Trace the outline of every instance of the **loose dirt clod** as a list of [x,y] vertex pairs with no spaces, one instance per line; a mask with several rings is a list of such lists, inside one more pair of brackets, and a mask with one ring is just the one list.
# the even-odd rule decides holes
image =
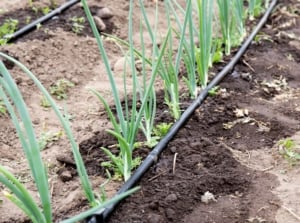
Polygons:
[[201,196],[201,201],[206,204],[209,204],[210,202],[214,202],[218,201],[216,200],[214,195],[208,191],[204,193],[205,194]]
[[113,17],[114,16],[112,12],[109,8],[105,7],[102,8],[97,11],[97,16],[101,18],[102,19],[109,19]]
[[95,23],[99,31],[105,31],[106,30],[106,26],[102,19],[97,16],[93,16]]

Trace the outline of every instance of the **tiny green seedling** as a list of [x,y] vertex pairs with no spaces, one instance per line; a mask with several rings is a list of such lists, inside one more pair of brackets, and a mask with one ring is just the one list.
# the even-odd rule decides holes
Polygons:
[[48,14],[51,10],[47,5],[46,7],[42,7],[41,10],[43,14],[44,15]]
[[38,140],[38,145],[39,143],[40,150],[43,150],[47,148],[52,143],[59,140],[63,135],[63,131],[54,132],[50,131],[45,131],[47,132],[42,132]]
[[28,24],[31,22],[31,16],[27,16],[25,20],[25,23]]
[[279,150],[280,154],[288,161],[291,166],[295,165],[300,159],[300,154],[297,150],[297,145],[294,140],[290,138],[285,138],[287,139],[283,139],[278,142]]
[[40,105],[44,108],[50,108],[51,106],[50,102],[49,102],[45,96],[43,96],[40,101]]
[[73,17],[70,19],[72,23],[72,31],[77,34],[83,33],[82,32],[84,28],[85,18],[83,17],[75,17],[77,16]]
[[43,24],[39,23],[36,25],[36,29],[38,30],[43,26],[41,25]]
[[254,39],[254,42],[259,44],[263,42],[261,41],[268,41],[273,43],[273,41],[270,35],[269,35],[265,33],[261,32],[257,34]]
[[173,123],[159,123],[161,124],[157,124],[153,130],[154,137],[155,136],[156,136],[160,138],[164,137],[167,134]]
[[108,178],[105,182],[100,185],[100,194],[96,194],[97,197],[100,203],[105,203],[103,202],[107,201],[108,197],[105,189],[105,186],[111,181],[112,177],[109,171],[106,168],[106,173]]
[[217,86],[213,87],[213,88],[209,90],[208,94],[210,95],[208,96],[214,96],[218,95],[220,88],[219,86]]
[[0,26],[0,46],[6,44],[10,38],[10,35],[14,33],[16,31],[19,21],[14,19],[6,19],[4,23]]
[[249,19],[252,20],[253,20],[261,14],[264,10],[262,2],[262,0],[248,0],[249,7],[248,8]]
[[[108,169],[111,169],[113,172],[114,173],[112,179],[114,180],[121,181],[123,177],[124,173],[121,172],[123,164],[123,161],[121,157],[113,155],[110,151],[105,148],[102,148],[103,151],[109,156],[111,160],[110,161],[106,161],[101,163],[101,166]],[[141,164],[142,159],[141,157],[137,157],[132,160],[131,170],[135,169],[137,167]]]
[[213,41],[212,46],[213,44],[212,51],[212,63],[218,63],[222,61],[223,57],[223,49],[222,45],[223,45],[222,39],[218,38],[217,38],[213,39]]
[[143,143],[144,142],[136,142],[134,145],[135,148],[139,148],[143,146],[147,146],[148,148],[152,148],[156,146],[157,145],[159,140],[167,134],[169,130],[172,125],[172,123],[162,123],[157,125],[153,128],[152,133],[153,137],[152,135],[151,140]]
[[50,93],[55,96],[59,100],[66,99],[67,97],[67,93],[71,87],[74,87],[74,85],[71,81],[64,79],[59,79],[54,85],[50,87]]

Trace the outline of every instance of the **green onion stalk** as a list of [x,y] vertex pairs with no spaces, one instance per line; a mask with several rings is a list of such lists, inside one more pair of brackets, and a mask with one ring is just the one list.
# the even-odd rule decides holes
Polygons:
[[211,53],[212,49],[212,31],[213,9],[213,1],[209,0],[197,0],[197,4],[199,24],[199,33],[200,49],[197,49],[196,53],[197,71],[199,75],[199,82],[200,80],[201,87],[206,87],[208,80],[208,70],[212,63],[212,57]]
[[231,13],[231,2],[233,1],[223,0],[217,0],[219,11],[219,16],[220,20],[221,28],[223,39],[223,41],[225,45],[225,53],[226,55],[230,55],[231,49],[231,22],[232,18]]
[[[120,99],[120,97],[114,77],[104,45],[91,14],[89,9],[85,0],[82,0],[83,7],[89,22],[97,41],[98,47],[103,59],[109,79],[117,112],[117,117],[114,116],[106,100],[101,96],[99,92],[92,90],[93,92],[103,104],[108,114],[113,126],[113,130],[106,130],[118,140],[118,144],[120,151],[119,155],[114,155],[107,148],[102,148],[123,176],[125,181],[127,181],[131,175],[134,164],[132,155],[135,143],[136,143],[136,137],[137,133],[140,128],[144,113],[149,97],[153,90],[152,86],[153,86],[166,47],[166,42],[165,40],[159,54],[152,66],[151,78],[148,82],[148,87],[144,91],[144,96],[138,109],[137,106],[137,96],[133,93],[131,107],[127,107],[123,110]],[[129,16],[129,60],[131,65],[133,92],[138,91],[138,81],[135,66],[135,57],[136,51],[134,50],[132,37],[133,33],[132,27],[133,15],[133,0],[130,1]],[[170,31],[168,33],[169,36]]]
[[243,1],[239,0],[233,0],[233,20],[233,24],[236,25],[236,34],[233,35],[236,36],[236,43],[233,43],[233,45],[239,45],[243,40],[246,36],[245,21],[246,15],[243,3]]

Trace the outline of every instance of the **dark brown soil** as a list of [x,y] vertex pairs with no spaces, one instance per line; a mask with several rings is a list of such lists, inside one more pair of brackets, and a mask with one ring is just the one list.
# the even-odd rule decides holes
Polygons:
[[[53,17],[49,20],[45,22],[38,28],[34,28],[34,30],[26,33],[13,42],[20,41],[27,41],[37,39],[41,40],[45,40],[51,38],[57,29],[61,29],[67,32],[73,32],[72,29],[73,23],[71,18],[78,18],[83,17],[86,21],[82,24],[84,28],[77,34],[83,36],[93,36],[92,32],[89,26],[89,24],[84,12],[83,8],[77,5],[74,6]],[[3,14],[0,17],[0,21],[4,21],[7,19],[15,19],[19,20],[18,27],[23,27],[36,20],[44,15],[41,10],[43,7],[41,6],[39,11],[35,12],[32,8],[28,8],[20,9]],[[104,22],[107,28],[105,31],[106,33],[110,34],[114,32],[117,33],[117,29],[112,21],[108,19],[103,19]],[[100,6],[90,6],[91,14],[96,16],[97,10],[101,8]]]

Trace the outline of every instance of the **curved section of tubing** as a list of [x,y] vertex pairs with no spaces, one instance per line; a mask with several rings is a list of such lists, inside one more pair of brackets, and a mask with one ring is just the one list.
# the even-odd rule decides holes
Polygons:
[[[266,11],[264,15],[259,22],[250,35],[243,44],[239,50],[231,60],[224,68],[221,72],[218,73],[215,77],[209,84],[201,93],[198,97],[185,111],[180,118],[172,127],[168,133],[157,145],[149,154],[143,162],[134,173],[131,178],[126,181],[117,193],[120,194],[128,190],[134,186],[141,178],[144,174],[158,159],[158,157],[166,147],[169,142],[183,126],[189,118],[194,112],[202,103],[208,95],[208,92],[214,87],[221,82],[221,81],[234,67],[245,52],[253,40],[256,35],[266,22],[269,16],[277,3],[277,0],[273,0]],[[109,216],[118,204],[119,203],[114,203],[106,208],[101,210],[90,217],[85,222],[92,223],[104,223],[105,219]]]
[[35,28],[39,24],[41,24],[55,16],[61,13],[65,10],[69,8],[79,2],[81,0],[71,0],[67,2],[49,13],[43,16],[27,25],[17,31],[9,36],[9,42],[13,41],[30,31]]

